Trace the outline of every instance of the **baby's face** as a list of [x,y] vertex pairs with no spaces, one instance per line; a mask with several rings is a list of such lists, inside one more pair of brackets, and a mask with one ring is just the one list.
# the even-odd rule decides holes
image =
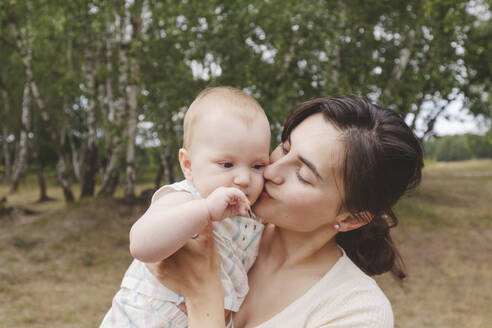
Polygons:
[[202,118],[200,122],[196,124],[189,152],[191,164],[191,179],[194,185],[203,197],[207,196],[218,187],[235,187],[243,191],[252,205],[262,192],[264,179],[263,174],[264,168],[269,162],[270,128],[266,117],[259,115],[248,125],[239,118],[231,114],[213,113]]

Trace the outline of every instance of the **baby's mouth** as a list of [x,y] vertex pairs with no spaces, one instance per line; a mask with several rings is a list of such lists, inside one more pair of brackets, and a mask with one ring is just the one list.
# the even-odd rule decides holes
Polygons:
[[260,197],[270,199],[272,198],[268,192],[266,188],[266,185],[263,189],[263,190]]

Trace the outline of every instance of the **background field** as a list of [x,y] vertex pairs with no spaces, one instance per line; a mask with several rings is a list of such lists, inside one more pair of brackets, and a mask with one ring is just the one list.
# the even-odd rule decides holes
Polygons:
[[[113,199],[93,199],[66,206],[58,187],[52,187],[47,191],[58,200],[37,205],[37,189],[28,180],[15,195],[8,196],[8,205],[17,207],[11,217],[0,216],[0,327],[97,327],[108,308],[122,276],[131,259],[128,250],[128,232],[131,225],[147,206],[146,201],[130,206]],[[410,277],[401,285],[386,275],[376,278],[392,302],[397,327],[492,327],[492,227],[492,159],[449,163],[427,163],[422,185],[402,201],[397,210],[402,222],[394,231],[394,237],[400,246]],[[0,188],[0,196],[7,195],[7,189]],[[30,215],[24,213],[25,208],[37,212]],[[150,186],[139,184],[137,192]]]

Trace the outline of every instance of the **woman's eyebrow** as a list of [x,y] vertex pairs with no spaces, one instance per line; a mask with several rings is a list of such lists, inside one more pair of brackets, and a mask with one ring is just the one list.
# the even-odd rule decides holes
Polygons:
[[314,164],[305,158],[300,155],[298,155],[298,159],[306,165],[313,173],[319,181],[323,181],[323,179],[316,168]]

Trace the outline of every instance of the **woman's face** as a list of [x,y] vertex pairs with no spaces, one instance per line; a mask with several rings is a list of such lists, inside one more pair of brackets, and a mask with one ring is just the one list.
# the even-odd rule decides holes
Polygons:
[[336,221],[348,213],[338,213],[343,188],[340,170],[344,147],[341,137],[340,131],[329,122],[325,121],[322,114],[314,114],[304,120],[292,131],[289,140],[278,146],[272,153],[270,159],[271,164],[266,168],[264,174],[265,182],[264,191],[254,206],[255,213],[265,221],[289,230],[301,232],[309,232],[324,228],[332,229]]

